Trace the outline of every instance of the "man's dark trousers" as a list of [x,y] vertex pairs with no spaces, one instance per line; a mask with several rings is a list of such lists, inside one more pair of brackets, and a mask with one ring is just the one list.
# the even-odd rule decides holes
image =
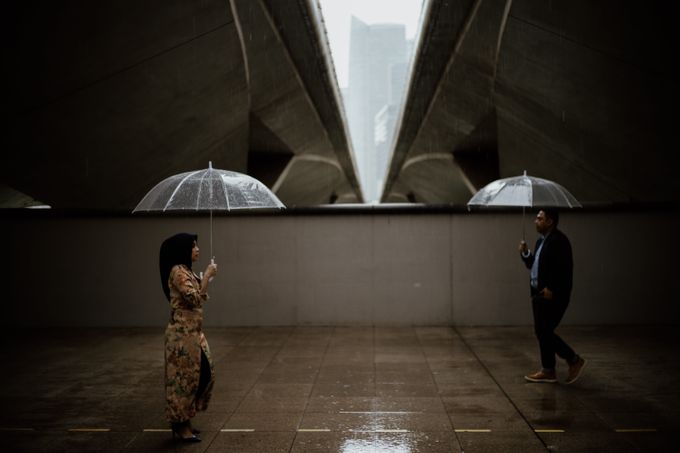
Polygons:
[[536,290],[532,288],[532,303],[534,322],[534,328],[539,344],[542,367],[545,369],[555,369],[555,354],[571,363],[575,360],[576,354],[554,331],[561,320],[568,306],[568,302],[553,300],[547,300],[537,295]]

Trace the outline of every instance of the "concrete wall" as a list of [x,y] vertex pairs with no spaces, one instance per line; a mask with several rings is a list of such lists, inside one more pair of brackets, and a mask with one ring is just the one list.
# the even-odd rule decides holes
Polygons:
[[[517,244],[521,236],[521,214],[491,213],[382,213],[369,210],[365,213],[214,217],[214,254],[219,265],[219,276],[212,282],[205,317],[208,326],[324,324],[417,324],[497,325],[530,324],[532,320],[528,296],[528,273],[517,256]],[[180,231],[198,232],[202,256],[199,268],[206,266],[210,254],[209,217],[103,217],[2,214],[2,236],[10,239],[7,282],[3,296],[2,325],[157,326],[165,324],[169,311],[160,286],[157,261],[159,245],[165,237]],[[677,323],[680,286],[677,270],[678,239],[671,233],[680,226],[680,212],[565,212],[560,224],[571,239],[575,257],[575,288],[565,324],[637,323]],[[536,235],[530,222],[533,214],[526,214],[527,238],[532,244]]]

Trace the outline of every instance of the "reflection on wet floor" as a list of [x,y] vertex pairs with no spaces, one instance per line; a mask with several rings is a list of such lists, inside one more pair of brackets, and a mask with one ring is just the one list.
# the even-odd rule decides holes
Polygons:
[[354,439],[348,439],[343,442],[341,446],[340,452],[345,453],[364,453],[369,451],[379,453],[409,453],[413,451],[408,443],[408,439],[383,439],[373,438],[364,440]]
[[[669,446],[680,424],[679,360],[676,353],[680,335],[671,327],[566,327],[562,329],[590,361],[586,375],[574,385],[528,384],[522,376],[537,366],[538,354],[531,327],[344,327],[262,327],[207,329],[207,334],[216,363],[217,381],[209,410],[195,417],[194,426],[201,427],[203,442],[190,448],[197,451],[278,452],[322,452],[581,451],[660,451]],[[59,329],[4,332],[3,370],[0,385],[0,428],[7,451],[164,451],[174,445],[163,414],[163,328],[141,329]],[[557,372],[562,382],[567,369],[563,365]]]

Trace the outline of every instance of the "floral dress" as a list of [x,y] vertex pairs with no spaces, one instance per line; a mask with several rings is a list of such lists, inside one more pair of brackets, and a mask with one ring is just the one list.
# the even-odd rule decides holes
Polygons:
[[[202,329],[203,312],[202,306],[209,296],[200,292],[200,283],[198,278],[190,269],[183,265],[176,265],[171,270],[169,280],[171,315],[165,334],[166,415],[168,420],[175,423],[186,421],[195,416],[196,412],[207,409],[215,379],[214,368],[208,344]],[[201,352],[205,353],[210,369],[210,381],[199,396],[198,394],[201,369]]]

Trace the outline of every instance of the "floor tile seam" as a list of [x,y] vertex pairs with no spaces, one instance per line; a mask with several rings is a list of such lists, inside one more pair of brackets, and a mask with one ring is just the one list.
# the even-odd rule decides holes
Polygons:
[[377,328],[374,323],[371,330],[372,338],[372,360],[371,360],[373,367],[373,383],[374,397],[378,397],[376,388],[375,384],[375,380],[377,376],[378,368],[376,361],[376,351],[377,335],[377,331],[376,333]]
[[144,433],[137,433],[130,439],[128,441],[125,445],[120,451],[126,451],[129,447],[135,443],[135,441]]
[[[445,410],[446,408],[442,397],[439,393],[439,387],[435,379],[432,367],[430,362],[426,360],[427,366],[430,372],[430,377],[432,381],[435,386],[437,393],[437,397],[440,403]],[[458,433],[455,429],[453,421],[447,412],[445,411],[448,421],[456,439],[456,441],[461,452],[464,451],[464,448]],[[416,329],[416,335],[422,352],[424,353],[421,336],[419,335]]]
[[305,406],[302,412],[300,419],[298,420],[296,430],[290,447],[289,452],[294,448],[299,430],[302,424],[308,408],[315,388],[317,384],[319,375],[324,362],[328,351],[332,342],[333,336],[336,330],[336,327],[333,327],[330,334],[326,340],[326,344],[324,350],[322,358],[316,370],[310,393],[307,397],[305,402]]
[[[611,423],[610,423],[597,411],[584,402],[583,397],[579,395],[576,395],[575,398],[578,402],[580,406],[584,409],[584,412],[591,415],[600,422],[606,427],[610,430],[616,432],[618,428]],[[634,448],[637,448],[630,440],[626,440],[627,443]],[[632,411],[629,413],[637,413],[640,411]]]
[[[593,416],[601,422],[612,431],[616,432],[617,428],[613,426],[597,412],[593,409],[584,404],[580,397],[578,395],[576,398],[579,402],[583,406],[590,411]],[[629,438],[624,437],[624,442],[626,442],[629,446],[638,451],[641,451],[633,441]]]
[[242,337],[240,341],[237,342],[234,346],[234,348],[242,347],[248,338],[249,338],[254,335],[256,328],[254,327],[249,327],[247,330],[248,333]]
[[[597,412],[588,405],[584,403],[578,395],[576,398],[580,407],[579,406],[579,410],[586,414],[593,416],[601,422],[602,422],[604,426],[608,427],[610,429],[616,429],[611,423],[607,423],[603,418],[599,416],[598,412]],[[637,411],[632,411],[629,413],[637,413]],[[500,389],[500,383],[499,386]]]
[[[250,393],[258,383],[260,377],[265,369],[274,361],[278,354],[283,348],[295,329],[291,329],[286,338],[279,347],[276,353],[272,355],[271,359],[269,361],[257,374],[257,377],[253,381],[252,385],[249,386],[248,389],[241,398],[238,404],[234,409],[229,416],[225,421],[221,428],[224,428],[229,421],[239,410]],[[250,330],[252,333],[246,336],[243,341],[244,341],[252,334],[254,334],[255,329]]]
[[452,329],[461,341],[476,359],[506,398],[514,408],[516,412],[524,421],[527,426],[547,451],[551,451],[550,447],[540,435],[536,432],[534,427],[525,415],[519,408],[493,375],[486,365],[477,354],[465,338],[454,325]]

